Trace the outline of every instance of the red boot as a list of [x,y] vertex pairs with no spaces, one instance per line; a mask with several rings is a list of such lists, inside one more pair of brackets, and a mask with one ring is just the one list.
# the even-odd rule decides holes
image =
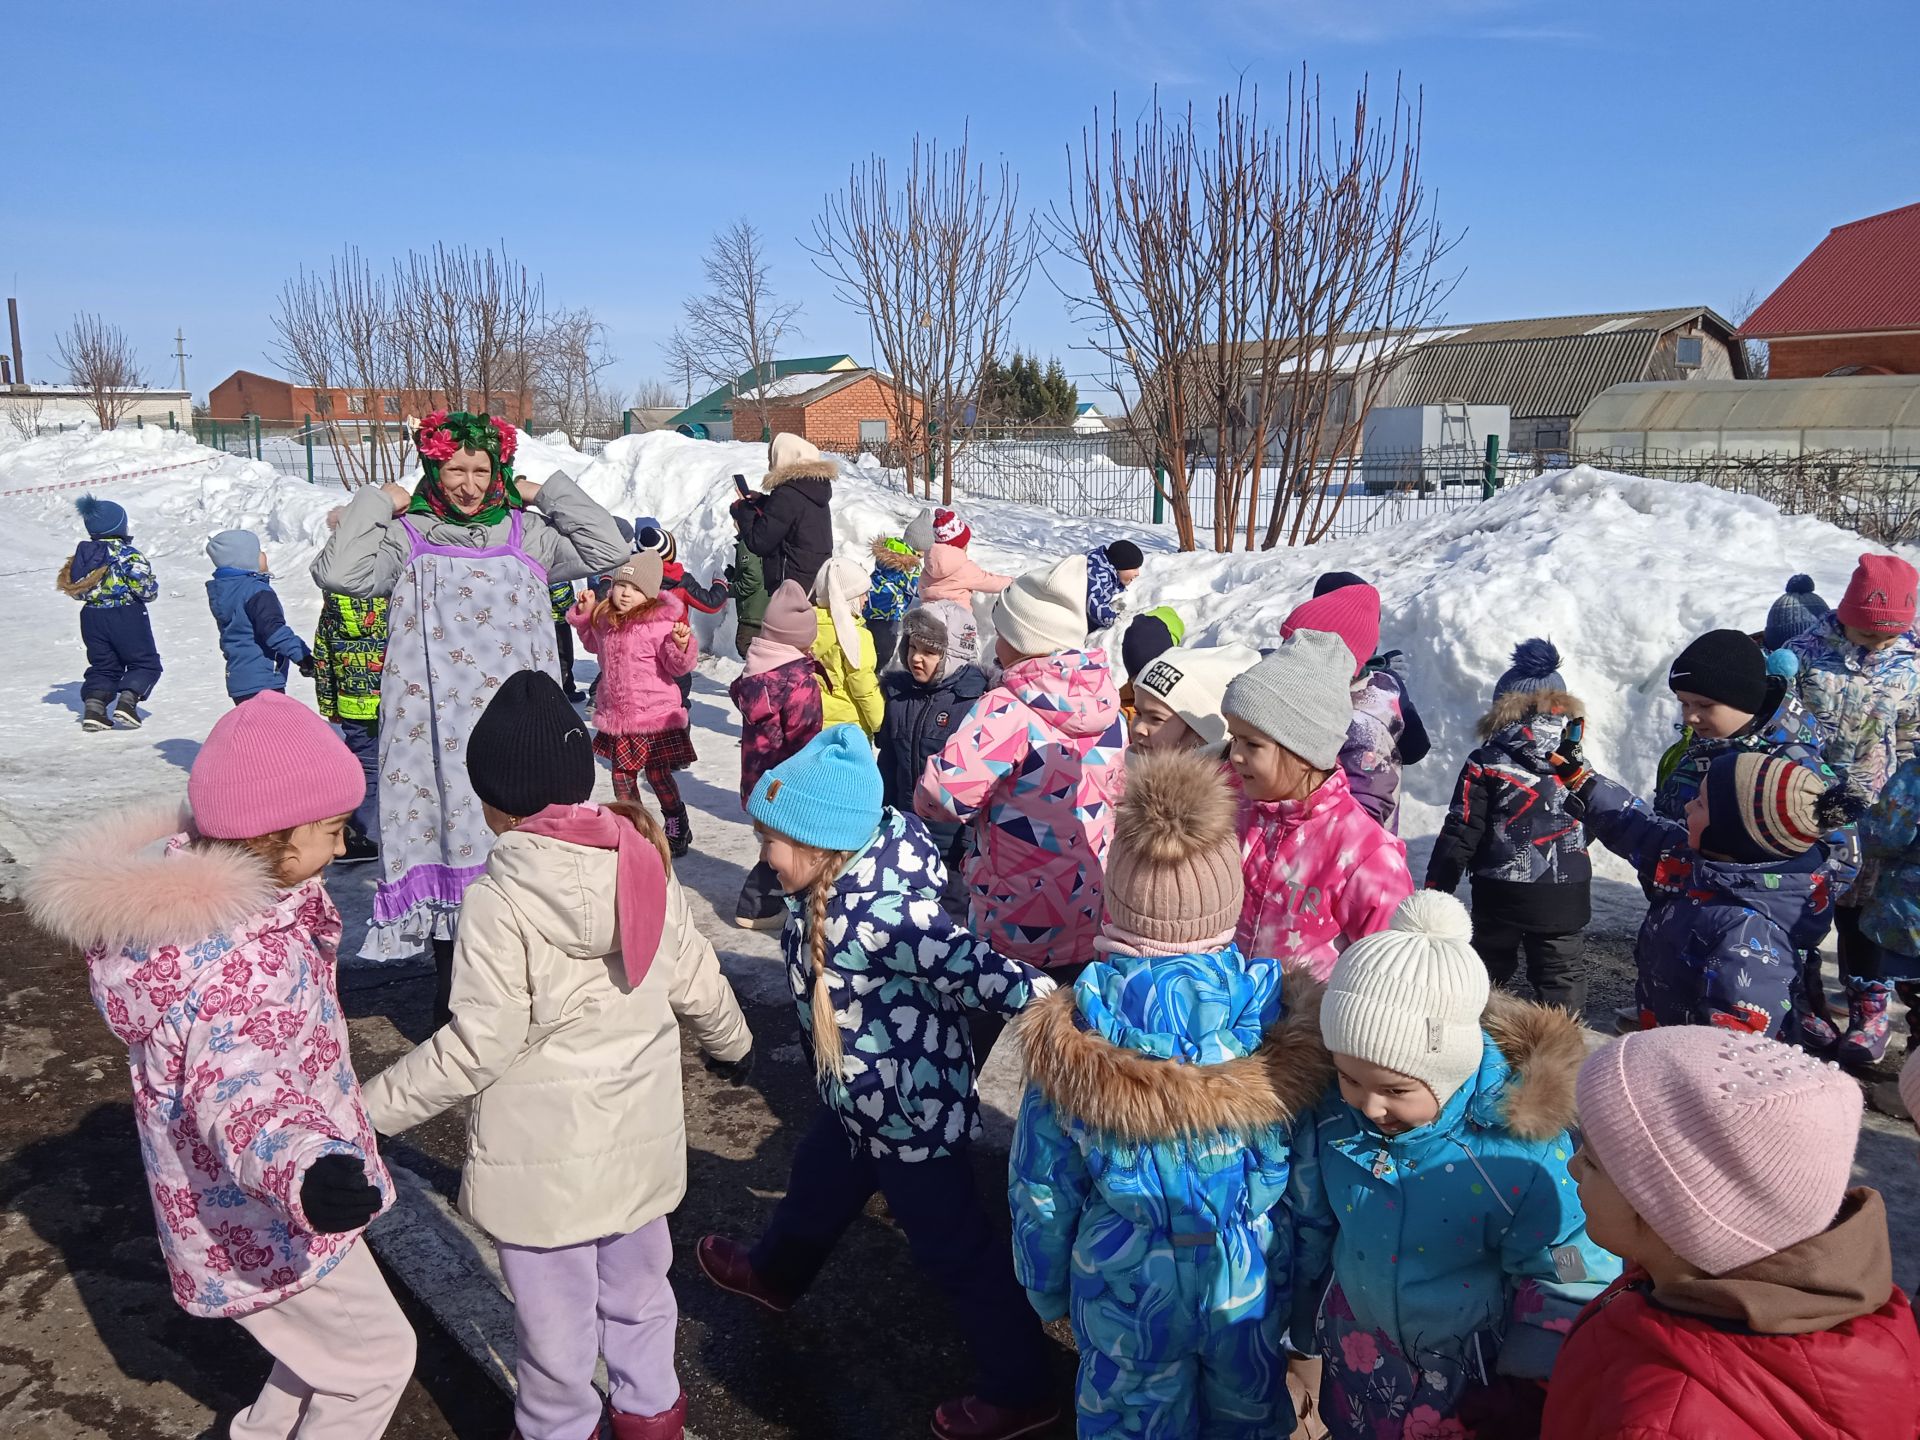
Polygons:
[[1061,1418],[1061,1408],[1056,1402],[1019,1408],[998,1406],[976,1395],[968,1395],[944,1403],[933,1413],[932,1432],[939,1440],[1009,1440],[1038,1433],[1051,1427]]
[[698,1264],[708,1278],[721,1289],[749,1298],[777,1313],[784,1314],[792,1308],[797,1298],[776,1290],[757,1275],[751,1266],[748,1247],[728,1237],[710,1234],[699,1241],[696,1250]]
[[669,1409],[653,1415],[641,1416],[621,1412],[616,1409],[611,1412],[614,1440],[683,1440],[687,1407],[685,1396],[683,1392]]

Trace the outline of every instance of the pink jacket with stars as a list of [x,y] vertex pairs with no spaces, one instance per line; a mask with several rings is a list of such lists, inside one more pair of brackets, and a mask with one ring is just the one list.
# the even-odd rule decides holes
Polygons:
[[86,949],[92,997],[116,1036],[125,1043],[142,1155],[175,1300],[195,1316],[238,1317],[269,1307],[317,1282],[358,1242],[359,1231],[317,1235],[300,1208],[300,1188],[309,1164],[328,1153],[353,1155],[390,1204],[393,1190],[360,1099],[334,976],[341,919],[319,878],[280,891],[261,862],[236,848],[192,846],[177,809],[121,814],[76,831],[37,866],[26,889],[30,912],[42,927]]
[[1336,769],[1306,802],[1259,802],[1241,798],[1240,829],[1245,897],[1235,940],[1243,955],[1307,966],[1317,979],[1326,980],[1339,953],[1353,941],[1386,928],[1395,909],[1413,890],[1403,842],[1373,819],[1352,795],[1345,773]]

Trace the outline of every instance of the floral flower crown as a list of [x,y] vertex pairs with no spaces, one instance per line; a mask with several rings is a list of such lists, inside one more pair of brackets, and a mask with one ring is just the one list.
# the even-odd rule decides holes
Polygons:
[[517,448],[517,430],[510,423],[483,413],[437,411],[422,419],[416,438],[416,448],[423,462],[431,462],[435,476],[440,463],[450,458],[463,448],[484,451],[493,459],[495,471],[511,476],[511,463]]

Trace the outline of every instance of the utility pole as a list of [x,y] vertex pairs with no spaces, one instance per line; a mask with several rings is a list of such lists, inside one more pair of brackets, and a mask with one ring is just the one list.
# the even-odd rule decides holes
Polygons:
[[26,380],[16,298],[9,297],[7,303],[11,345],[13,380],[14,385],[24,385]]
[[187,391],[188,387],[187,383],[185,362],[189,355],[184,350],[184,338],[182,329],[176,328],[176,350],[175,355],[178,363],[179,387],[182,391]]

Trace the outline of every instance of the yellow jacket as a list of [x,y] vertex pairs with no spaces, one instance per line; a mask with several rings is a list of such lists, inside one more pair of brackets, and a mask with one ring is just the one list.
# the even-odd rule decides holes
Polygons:
[[860,651],[857,665],[850,666],[835,637],[834,623],[826,607],[816,607],[818,630],[812,653],[825,671],[821,684],[823,729],[839,724],[858,724],[869,737],[877,732],[884,713],[884,701],[877,675],[877,651],[864,619],[856,621]]

